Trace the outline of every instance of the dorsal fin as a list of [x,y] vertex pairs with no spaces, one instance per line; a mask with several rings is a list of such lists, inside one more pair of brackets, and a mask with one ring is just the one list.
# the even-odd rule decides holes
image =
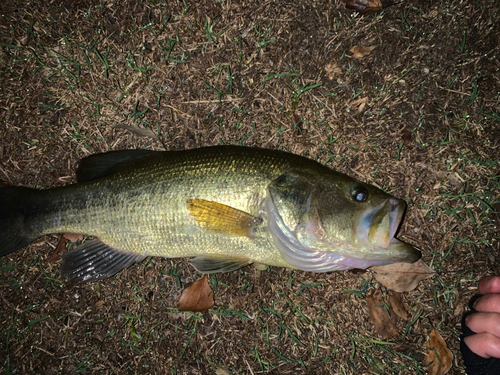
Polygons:
[[78,168],[76,172],[77,182],[83,182],[99,178],[113,173],[117,169],[125,164],[138,161],[159,151],[155,151],[138,149],[133,150],[121,150],[91,155],[81,160]]

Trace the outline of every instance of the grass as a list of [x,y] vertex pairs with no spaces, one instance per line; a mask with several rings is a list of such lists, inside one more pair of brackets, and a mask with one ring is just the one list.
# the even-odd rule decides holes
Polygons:
[[[205,314],[178,313],[176,303],[183,286],[199,277],[185,261],[153,258],[106,281],[73,287],[60,281],[58,263],[47,262],[56,237],[48,237],[0,260],[0,293],[2,297],[0,362],[5,373],[54,373],[212,373],[222,367],[235,374],[271,373],[426,374],[421,352],[432,328],[438,329],[457,358],[451,374],[464,374],[458,349],[459,317],[481,276],[498,273],[499,150],[500,88],[494,67],[499,30],[494,26],[498,5],[484,0],[473,3],[437,1],[426,5],[397,4],[375,14],[362,16],[346,11],[339,2],[210,2],[124,2],[119,4],[65,3],[62,12],[39,0],[29,7],[16,1],[3,6],[0,33],[0,78],[2,85],[0,124],[0,178],[15,186],[50,187],[72,183],[78,161],[89,154],[118,149],[141,148],[178,150],[215,144],[236,144],[286,150],[313,158],[330,167],[378,186],[409,203],[399,237],[423,249],[423,259],[440,273],[403,297],[411,317],[399,325],[400,337],[384,340],[376,334],[366,311],[366,294],[378,285],[369,273],[340,272],[324,275],[272,268],[264,272],[252,268],[210,277],[217,304]],[[354,60],[348,51],[355,45],[378,46],[369,56]],[[327,63],[336,63],[331,79],[326,71]]]

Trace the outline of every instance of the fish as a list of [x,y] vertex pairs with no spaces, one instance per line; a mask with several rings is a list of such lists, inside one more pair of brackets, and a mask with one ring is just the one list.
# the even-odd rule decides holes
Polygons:
[[253,263],[316,272],[327,272],[402,262],[413,263],[422,256],[419,250],[395,238],[406,207],[405,202],[390,195],[375,187],[333,170],[309,158],[282,151],[239,146],[213,146],[180,151],[123,150],[91,155],[82,159],[76,173],[77,183],[42,190],[21,186],[0,188],[0,256],[4,256],[27,245],[41,236],[57,233],[73,233],[84,234],[92,238],[63,255],[61,273],[69,283],[81,283],[105,279],[148,257],[188,258],[196,270],[203,273],[229,272]]

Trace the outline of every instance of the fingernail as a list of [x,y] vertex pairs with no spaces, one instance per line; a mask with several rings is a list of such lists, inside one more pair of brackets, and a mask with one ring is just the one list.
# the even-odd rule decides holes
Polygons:
[[481,299],[479,298],[477,298],[474,302],[472,306],[473,309],[476,310],[476,305],[477,305],[479,300]]
[[485,286],[485,287],[490,288],[492,283],[492,280],[495,278],[492,276],[488,276],[483,278],[483,282]]
[[469,315],[465,317],[465,325],[469,326],[468,325],[468,324],[471,318],[471,315]]

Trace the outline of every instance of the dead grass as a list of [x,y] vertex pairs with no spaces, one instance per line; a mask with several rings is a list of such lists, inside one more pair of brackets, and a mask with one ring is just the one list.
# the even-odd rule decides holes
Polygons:
[[[408,202],[408,211],[399,236],[423,250],[425,260],[440,273],[404,296],[411,319],[400,324],[401,338],[383,342],[369,323],[365,297],[377,284],[370,273],[341,272],[323,275],[274,268],[262,273],[251,268],[210,277],[216,292],[216,306],[204,314],[179,313],[175,307],[184,284],[198,277],[184,260],[152,259],[122,272],[113,279],[71,288],[59,280],[59,264],[45,261],[58,240],[52,235],[0,260],[0,359],[5,373],[143,373],[210,374],[222,367],[235,374],[279,373],[342,374],[425,374],[422,350],[432,328],[438,329],[455,356],[451,374],[464,374],[458,347],[459,318],[480,277],[499,272],[499,193],[500,85],[499,79],[500,7],[497,1],[440,1],[404,2],[372,15],[360,16],[345,10],[340,1],[272,1],[99,2],[87,0],[56,3],[10,1],[0,5],[0,75],[2,91],[0,117],[0,178],[8,184],[47,188],[72,182],[78,160],[92,153],[125,148],[182,149],[219,144],[240,144],[283,149],[317,159],[331,167],[381,187]],[[348,51],[357,45],[376,47],[369,55],[357,60]]]

